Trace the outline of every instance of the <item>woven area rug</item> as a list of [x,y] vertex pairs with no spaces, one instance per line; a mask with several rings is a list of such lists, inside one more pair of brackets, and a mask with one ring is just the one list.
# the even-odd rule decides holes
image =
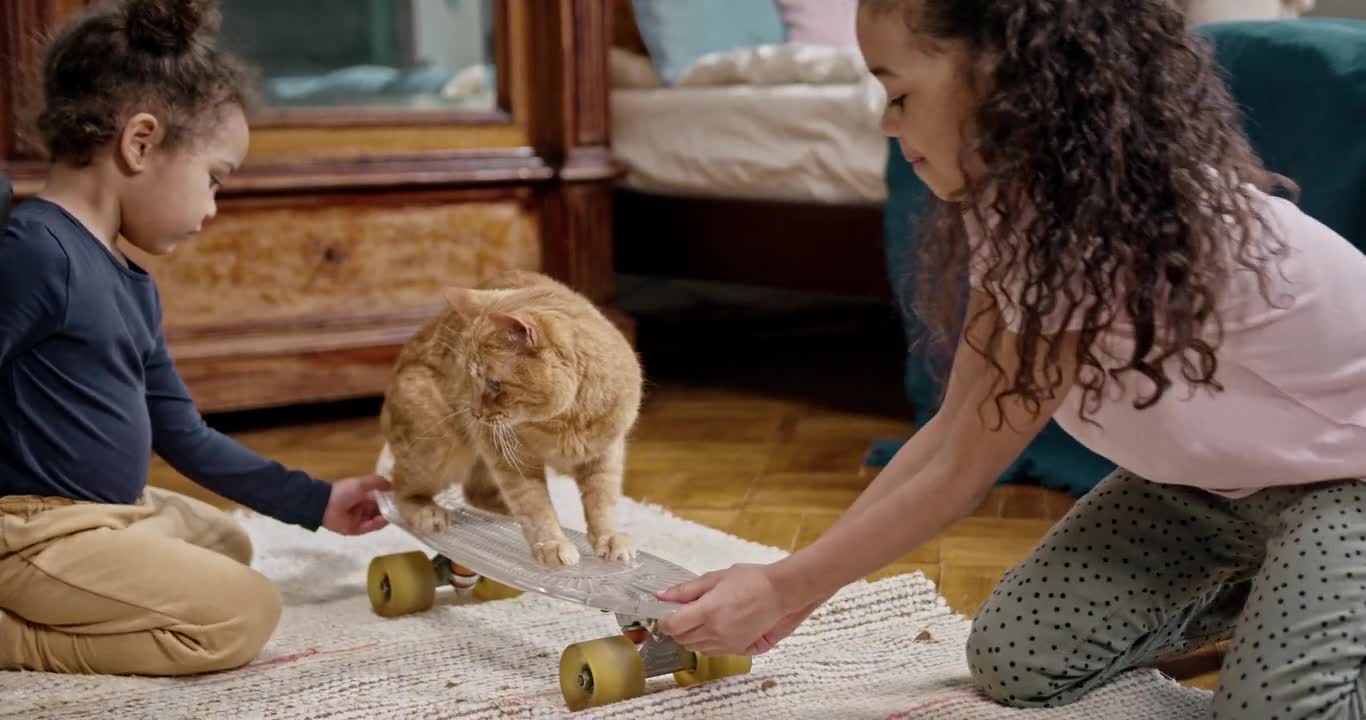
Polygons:
[[[373,555],[420,548],[396,527],[358,538],[308,533],[264,518],[242,515],[257,547],[256,566],[279,584],[287,604],[279,631],[256,662],[241,670],[186,680],[0,673],[0,718],[251,718],[308,719],[414,718],[465,720],[566,717],[556,678],[559,654],[568,645],[616,631],[611,615],[531,594],[485,605],[461,602],[450,591],[439,592],[437,606],[427,613],[390,620],[373,615],[366,596],[364,570]],[[919,574],[849,586],[777,649],[755,659],[751,674],[683,690],[667,679],[652,680],[646,697],[573,715],[588,718],[919,718],[934,720],[1077,720],[1104,717],[1108,720],[1194,720],[1207,714],[1208,693],[1183,688],[1154,671],[1134,671],[1081,703],[1054,711],[1011,711],[992,704],[972,690],[963,650],[969,623],[949,611],[932,584]],[[737,562],[761,562],[780,557],[781,553],[669,515],[657,508],[629,502],[622,508],[623,524],[640,546],[700,573]],[[552,493],[566,526],[584,528],[574,485],[555,478]]]

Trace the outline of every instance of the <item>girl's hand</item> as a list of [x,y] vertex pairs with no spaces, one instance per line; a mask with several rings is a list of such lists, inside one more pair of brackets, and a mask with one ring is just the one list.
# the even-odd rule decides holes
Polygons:
[[817,609],[823,604],[824,600],[811,603],[804,607],[783,617],[771,628],[760,637],[744,654],[749,655],[761,655],[776,646],[799,626]]
[[390,489],[390,482],[379,474],[342,479],[333,483],[331,495],[323,517],[323,527],[342,535],[361,535],[381,529],[387,525],[387,520],[380,514],[374,491],[386,491]]
[[[793,611],[787,605],[770,573],[770,566],[742,564],[720,571],[715,571],[657,594],[659,600],[686,604],[660,621],[659,628],[687,649],[713,656],[751,654],[751,648],[761,647],[765,650],[773,645],[763,637],[781,622],[786,627]],[[783,632],[783,637],[800,623],[800,618]]]

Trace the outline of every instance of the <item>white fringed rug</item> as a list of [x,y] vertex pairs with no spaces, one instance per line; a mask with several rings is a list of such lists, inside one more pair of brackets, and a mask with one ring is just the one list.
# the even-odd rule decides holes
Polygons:
[[[258,548],[255,565],[279,584],[287,604],[279,631],[256,662],[241,670],[187,680],[0,673],[0,718],[139,718],[430,719],[554,718],[567,715],[557,686],[558,657],[566,645],[615,632],[611,615],[531,594],[491,604],[460,604],[449,591],[439,591],[437,606],[425,614],[386,620],[373,615],[366,596],[365,571],[371,556],[420,547],[395,527],[357,538],[307,532],[260,517],[242,516]],[[969,623],[949,611],[931,583],[919,574],[850,586],[777,649],[755,659],[751,674],[689,689],[677,689],[669,678],[652,680],[647,697],[574,715],[595,718],[923,718],[933,720],[1197,719],[1207,715],[1208,693],[1183,688],[1154,671],[1135,671],[1079,704],[1051,711],[1008,711],[981,698],[971,686],[963,650]],[[623,524],[640,546],[700,573],[736,562],[765,562],[781,553],[672,516],[654,507],[628,502],[622,508]],[[552,493],[567,526],[584,528],[574,485],[555,478]],[[932,640],[914,642],[926,630]]]

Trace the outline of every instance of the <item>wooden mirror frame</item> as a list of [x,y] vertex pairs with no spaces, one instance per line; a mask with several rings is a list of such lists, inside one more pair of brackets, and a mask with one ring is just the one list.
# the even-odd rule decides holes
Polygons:
[[[499,105],[510,110],[490,113],[392,109],[360,110],[262,110],[254,127],[247,165],[223,189],[225,196],[248,192],[471,183],[521,182],[550,179],[561,169],[580,180],[619,173],[606,150],[608,127],[607,55],[610,13],[604,0],[495,0],[495,54],[499,83]],[[98,4],[99,0],[5,0],[0,11],[0,137],[0,156],[22,197],[34,191],[43,169],[42,152],[22,140],[24,93],[34,87],[43,49],[39,42],[71,14]]]

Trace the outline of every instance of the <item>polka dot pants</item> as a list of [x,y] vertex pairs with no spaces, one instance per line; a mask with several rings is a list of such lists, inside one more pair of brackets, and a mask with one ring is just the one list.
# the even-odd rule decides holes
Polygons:
[[969,665],[978,686],[996,701],[1019,707],[1048,707],[1070,703],[1122,672],[1219,639],[1232,639],[1213,700],[1213,717],[1224,720],[1366,719],[1366,482],[1345,482],[1271,489],[1240,499],[1227,499],[1194,488],[1154,484],[1120,470],[1083,497],[1028,558],[1008,572],[975,619],[967,647]]

